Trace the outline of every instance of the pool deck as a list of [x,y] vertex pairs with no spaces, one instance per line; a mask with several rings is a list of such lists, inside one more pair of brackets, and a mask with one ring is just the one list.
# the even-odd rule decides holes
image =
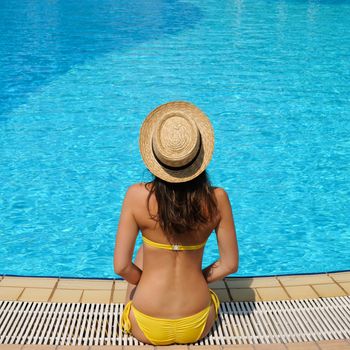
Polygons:
[[[215,282],[208,285],[218,294],[220,301],[259,301],[318,298],[350,295],[350,271],[342,272],[321,274],[289,275],[270,277],[238,277],[226,278],[222,281]],[[5,300],[78,303],[123,303],[125,298],[127,282],[119,279],[86,279],[64,278],[29,277],[0,276],[0,300]]]
[[[343,296],[350,295],[350,271],[319,274],[288,275],[269,277],[234,277],[226,278],[222,281],[215,282],[209,285],[219,296],[220,301],[262,301],[304,299]],[[124,303],[127,285],[125,281],[117,279],[87,279],[6,276],[0,276],[0,300],[53,302],[66,303]],[[286,349],[300,349],[304,350],[313,349],[346,349],[350,350],[350,340],[338,340],[282,344],[268,344],[216,346],[199,346],[214,350],[226,348],[234,350],[253,349],[269,349],[273,350]],[[15,350],[38,349],[82,349],[87,350],[132,348],[137,346],[57,346],[35,345],[0,345],[0,350],[11,349]],[[176,345],[157,347],[171,349],[187,350],[198,346],[189,345],[189,346]],[[147,350],[155,347],[146,345],[141,347]]]

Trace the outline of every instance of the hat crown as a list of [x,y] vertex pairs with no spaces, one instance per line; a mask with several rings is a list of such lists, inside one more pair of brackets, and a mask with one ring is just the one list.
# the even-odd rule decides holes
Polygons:
[[152,135],[152,145],[154,154],[160,162],[167,166],[176,168],[185,166],[191,162],[197,155],[200,147],[200,132],[194,120],[189,116],[178,111],[166,114],[161,117]]
[[202,173],[206,168],[211,159],[214,147],[214,132],[209,119],[200,109],[190,102],[182,101],[173,101],[161,105],[151,111],[143,122],[141,128],[139,141],[141,156],[150,172],[159,178],[165,181],[175,183],[180,183],[190,181]]

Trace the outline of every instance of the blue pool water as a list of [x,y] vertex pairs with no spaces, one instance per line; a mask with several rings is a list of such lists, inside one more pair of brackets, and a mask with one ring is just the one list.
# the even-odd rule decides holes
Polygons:
[[[223,0],[219,2],[212,0],[137,0],[133,2],[105,0],[68,1],[4,0],[0,5],[0,273],[43,276],[116,277],[113,271],[113,253],[116,229],[123,196],[129,184],[150,179],[138,152],[138,131],[144,117],[159,104],[173,100],[191,100],[208,114],[214,124],[216,140],[214,156],[208,170],[213,183],[226,189],[232,201],[240,250],[239,276],[332,271],[350,269],[350,25],[350,2],[325,0]],[[205,249],[204,266],[218,258],[214,234]]]

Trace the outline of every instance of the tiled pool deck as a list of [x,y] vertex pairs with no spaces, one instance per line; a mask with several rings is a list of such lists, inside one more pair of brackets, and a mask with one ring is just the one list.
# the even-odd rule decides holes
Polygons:
[[[221,301],[257,301],[303,299],[342,296],[350,295],[350,271],[321,274],[299,275],[289,275],[269,277],[239,277],[227,278],[209,285],[218,295]],[[80,303],[124,303],[127,283],[121,280],[53,278],[0,276],[0,300],[34,301],[49,302]],[[312,349],[350,349],[350,340],[331,340],[333,341],[281,344],[270,344],[217,346],[199,346],[214,350],[225,348],[234,350],[247,349],[269,349],[273,350],[284,349],[301,349],[305,350]],[[66,348],[79,349],[110,349],[133,348],[133,346],[70,346],[22,345],[0,345],[0,350],[11,349],[62,349]],[[197,346],[185,346],[177,345],[169,347],[158,347],[164,349],[171,349],[186,350]],[[146,350],[155,348],[152,346],[141,346]]]
[[[227,278],[222,281],[216,282],[209,285],[218,295],[221,301],[257,301],[299,299],[341,296],[350,295],[350,272],[303,275],[290,275],[270,277],[240,277]],[[127,284],[124,280],[52,278],[0,276],[0,300],[34,301],[51,302],[110,303],[124,303]]]

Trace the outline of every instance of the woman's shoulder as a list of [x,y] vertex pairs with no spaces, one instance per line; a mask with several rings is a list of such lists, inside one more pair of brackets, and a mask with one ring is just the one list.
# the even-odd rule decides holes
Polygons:
[[220,197],[227,196],[227,192],[224,189],[224,188],[213,186],[212,185],[212,189],[215,195],[216,196]]
[[148,183],[137,183],[129,186],[126,193],[126,197],[137,200],[148,196],[150,189]]
[[227,193],[224,189],[220,187],[216,187],[212,186],[213,191],[218,204],[223,204],[229,202],[229,198]]

